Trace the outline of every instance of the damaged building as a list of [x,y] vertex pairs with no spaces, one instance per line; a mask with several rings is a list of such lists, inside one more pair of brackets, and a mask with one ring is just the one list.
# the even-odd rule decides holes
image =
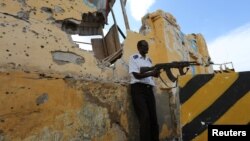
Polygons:
[[[41,0],[37,1],[31,0],[1,0],[0,7],[0,113],[0,141],[119,141],[137,141],[139,137],[138,132],[138,122],[131,101],[129,83],[128,64],[129,56],[138,51],[136,45],[139,40],[143,39],[148,41],[150,47],[149,54],[155,64],[176,61],[195,61],[209,64],[210,58],[205,40],[201,34],[183,34],[174,16],[169,13],[159,10],[145,15],[142,19],[142,24],[139,33],[126,29],[126,38],[116,21],[110,28],[107,34],[102,33],[104,26],[108,23],[107,16],[113,14],[112,7],[116,1],[112,0],[95,1],[89,0]],[[198,134],[194,131],[186,134],[192,126],[185,126],[194,118],[189,110],[190,105],[183,105],[184,109],[180,108],[189,97],[184,98],[180,95],[195,75],[202,74],[198,82],[208,80],[215,74],[212,66],[196,66],[189,69],[188,75],[181,78],[177,87],[177,82],[170,80],[166,74],[162,73],[163,81],[156,79],[157,86],[155,90],[156,95],[158,120],[160,129],[160,140],[177,139],[192,139],[199,135],[197,139],[204,139],[207,121],[201,127]],[[83,36],[98,35],[102,38],[91,38],[92,51],[81,50],[78,44],[74,42],[71,36],[76,34]],[[228,85],[239,76],[244,76],[240,84],[245,84],[250,78],[245,74],[238,74],[233,72],[233,74],[219,74],[218,80],[210,85],[216,86],[221,77],[227,77]],[[249,86],[242,85],[244,101],[238,105],[250,106],[245,100],[250,100]],[[249,122],[250,118],[246,111],[242,110],[244,116],[238,120],[242,123]],[[178,71],[173,70],[174,76],[179,76]],[[122,43],[120,36],[125,37]],[[198,109],[196,115],[203,110]],[[234,89],[241,89],[240,86]],[[203,98],[199,96],[198,100]]]

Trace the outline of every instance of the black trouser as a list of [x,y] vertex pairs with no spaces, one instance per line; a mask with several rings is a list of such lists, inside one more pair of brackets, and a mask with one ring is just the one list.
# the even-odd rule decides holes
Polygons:
[[156,109],[155,99],[153,91],[152,86],[146,84],[138,83],[134,83],[136,84],[131,84],[131,90],[132,100],[134,107],[136,113],[139,121],[140,127],[140,141],[159,141],[159,128],[157,120]]

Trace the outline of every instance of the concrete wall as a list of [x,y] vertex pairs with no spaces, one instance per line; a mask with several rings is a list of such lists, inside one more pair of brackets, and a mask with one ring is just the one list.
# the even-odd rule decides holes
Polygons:
[[[161,10],[157,10],[156,12],[150,13],[144,16],[142,20],[142,26],[140,32],[148,37],[148,40],[151,44],[151,49],[148,54],[151,56],[154,63],[162,63],[176,61],[196,61],[200,63],[208,63],[209,54],[207,50],[207,46],[205,40],[201,34],[194,34],[186,35],[181,31],[179,26],[176,20],[172,15]],[[191,67],[189,74],[198,74],[213,73],[212,67],[197,66],[195,67]],[[166,76],[163,76],[164,79],[168,80]],[[174,71],[175,75],[178,75],[178,73]],[[171,84],[174,85],[176,84]]]
[[[66,75],[75,75],[78,77],[94,77],[90,79],[112,79],[112,71],[108,69],[106,73],[102,73],[102,70],[97,67],[97,63],[92,53],[79,49],[77,45],[72,41],[71,37],[55,25],[55,20],[61,20],[74,17],[73,18],[81,20],[81,13],[89,11],[92,9],[87,8],[81,0],[75,1],[55,1],[51,2],[43,0],[37,2],[31,1],[13,1],[11,5],[7,1],[3,1],[0,14],[1,24],[1,42],[0,63],[4,68],[9,67],[17,69],[38,71],[62,73]],[[64,9],[58,12],[57,8]],[[25,14],[18,14],[27,12]]]
[[100,140],[105,141],[113,141],[136,140],[138,137],[136,133],[137,127],[137,123],[132,109],[127,86],[113,83],[104,83],[96,81],[78,80],[63,76],[47,76],[43,74],[31,73],[19,71],[0,72],[0,106],[0,141],[30,141],[34,140],[53,141],[60,141],[62,140],[69,141],[91,140],[96,141]]
[[[157,11],[144,17],[140,34],[132,31],[127,31],[127,37],[124,41],[123,54],[112,66],[106,67],[95,58],[93,52],[80,49],[72,40],[70,35],[63,31],[57,22],[69,19],[80,21],[83,13],[94,12],[96,9],[89,7],[81,0],[56,0],[52,1],[42,0],[38,1],[28,0],[2,0],[0,7],[0,70],[1,74],[0,97],[0,140],[90,140],[94,141],[101,140],[110,140],[114,141],[121,140],[138,140],[138,127],[133,108],[130,103],[128,64],[128,57],[137,51],[136,46],[138,40],[143,39],[147,40],[150,44],[149,55],[152,59],[154,64],[173,61],[191,61],[195,60],[199,61],[204,60],[209,57],[206,47],[205,41],[201,34],[187,36],[182,33],[176,21],[172,15],[161,11]],[[180,135],[177,125],[175,89],[169,89],[158,78],[157,85],[155,90],[156,96],[158,118],[160,126],[160,136],[161,140],[175,137]],[[209,68],[198,68],[192,68],[191,73],[212,73]],[[167,77],[163,73],[163,77],[170,86],[174,86],[174,83],[170,83]],[[193,46],[200,48],[194,51]]]

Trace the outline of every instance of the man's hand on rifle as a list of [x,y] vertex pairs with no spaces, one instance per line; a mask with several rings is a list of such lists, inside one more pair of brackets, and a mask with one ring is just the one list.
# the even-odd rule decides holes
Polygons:
[[158,69],[155,68],[157,67],[141,67],[140,70],[141,75],[142,74],[146,74],[148,76],[159,77],[160,73],[160,70]]
[[155,68],[152,72],[152,76],[158,78],[160,75],[160,70],[156,69]]

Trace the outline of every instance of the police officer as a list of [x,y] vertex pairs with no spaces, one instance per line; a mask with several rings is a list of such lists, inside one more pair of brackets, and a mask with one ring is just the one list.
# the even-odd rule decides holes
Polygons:
[[145,55],[148,53],[148,45],[147,41],[143,40],[139,40],[137,44],[137,48],[139,52],[135,54],[130,57],[129,66],[129,71],[131,78],[130,85],[131,83],[131,90],[132,100],[136,114],[137,115],[140,127],[140,140],[143,141],[159,141],[159,128],[157,120],[156,109],[155,99],[153,91],[153,86],[154,88],[155,84],[152,77],[158,77],[160,72],[153,69],[149,69],[150,71],[143,72],[142,73],[141,68],[153,68],[151,59]]

